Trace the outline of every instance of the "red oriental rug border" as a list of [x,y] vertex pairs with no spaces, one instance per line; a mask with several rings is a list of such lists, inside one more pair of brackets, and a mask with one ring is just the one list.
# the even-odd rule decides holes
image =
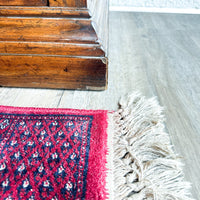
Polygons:
[[[64,144],[57,143],[57,137],[53,142],[51,154],[59,149],[61,149],[58,156],[64,162],[75,152],[78,156],[72,158],[74,163],[75,159],[79,156],[82,161],[75,165],[75,169],[71,168],[70,161],[66,164],[71,170],[66,172],[67,176],[62,177],[65,183],[63,184],[55,179],[57,183],[61,184],[60,188],[65,189],[72,186],[65,182],[69,180],[78,184],[80,191],[86,190],[85,192],[73,193],[64,193],[65,196],[60,196],[55,193],[51,194],[51,198],[45,198],[49,194],[44,193],[41,198],[37,198],[37,200],[53,200],[72,199],[103,200],[107,199],[111,200],[134,199],[142,200],[150,198],[157,199],[166,199],[169,197],[176,199],[178,197],[182,200],[193,200],[190,191],[191,184],[184,180],[184,174],[182,170],[182,163],[178,160],[179,156],[175,153],[168,133],[165,131],[163,109],[155,98],[147,99],[138,91],[122,98],[119,103],[119,109],[113,112],[102,110],[86,110],[39,108],[24,108],[4,106],[0,106],[1,112],[13,114],[8,120],[16,114],[27,115],[70,115],[66,117],[60,116],[59,128],[55,129],[54,122],[44,121],[43,126],[47,127],[47,131],[58,134],[61,128],[67,133],[64,139],[69,140],[74,148],[67,152],[65,148],[59,148]],[[2,199],[1,192],[1,187],[7,188],[8,183],[6,177],[2,176],[1,171],[6,171],[5,163],[1,164],[1,160],[5,156],[0,154],[0,195],[2,200],[10,200],[11,198]],[[30,116],[27,124],[32,126],[32,131],[40,136],[42,129],[34,128],[38,121],[31,121],[34,116]],[[3,143],[0,143],[0,152],[1,154],[1,147],[7,148],[8,158],[10,157],[9,150],[17,143],[12,139],[7,146]],[[4,133],[9,123],[4,122],[5,116],[0,114],[0,130]],[[21,129],[20,121],[16,119],[14,135],[18,130],[22,130],[24,135],[26,129]],[[46,142],[51,141],[49,138],[44,140],[44,144],[40,145],[41,140],[36,139],[40,148],[42,147],[40,158],[43,157],[44,145]],[[84,152],[89,152],[88,163],[88,170],[84,180],[83,170],[87,159],[87,153]],[[58,169],[56,172],[60,170],[60,164],[56,165],[54,161],[49,164],[55,164],[50,170]],[[27,186],[29,182],[18,180],[17,184]],[[0,142],[9,138],[5,133],[0,139]],[[23,141],[19,140],[19,144],[13,152],[17,152]],[[73,179],[69,179],[79,172],[79,178]],[[90,137],[90,149],[85,145],[89,143],[86,137]],[[88,179],[84,190],[83,183],[86,178]],[[32,200],[36,198],[22,198],[20,199]],[[52,149],[56,146],[53,144],[58,144],[57,149]],[[71,115],[77,116],[72,120]],[[76,142],[71,137],[77,138]],[[48,117],[48,121],[52,119],[52,117]],[[46,178],[41,180],[43,184]],[[30,150],[29,155],[34,151]],[[28,144],[30,139],[25,142]],[[18,188],[15,187],[16,193]],[[8,135],[13,133],[10,131]],[[21,131],[19,135],[21,138]]]
[[48,108],[16,107],[4,106],[0,106],[1,113],[13,114],[22,115],[59,115],[88,116],[92,116],[92,123],[90,131],[91,132],[90,141],[90,147],[88,161],[88,166],[86,178],[87,180],[85,191],[85,199],[97,199],[102,200],[107,198],[108,193],[106,190],[106,176],[107,172],[106,165],[107,161],[106,157],[108,153],[107,140],[107,130],[108,124],[107,115],[108,111],[102,110],[76,110],[76,109]]

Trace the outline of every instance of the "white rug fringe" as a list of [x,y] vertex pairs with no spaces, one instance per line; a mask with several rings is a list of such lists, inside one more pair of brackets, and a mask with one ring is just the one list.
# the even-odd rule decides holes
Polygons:
[[178,157],[174,152],[168,135],[164,130],[164,117],[162,113],[163,109],[158,104],[156,98],[146,99],[139,93],[135,93],[125,98],[120,101],[120,108],[114,115],[114,120],[117,125],[115,128],[114,139],[114,190],[115,200],[191,200],[189,191],[190,187],[189,183],[184,181],[182,169],[182,165],[178,159]]

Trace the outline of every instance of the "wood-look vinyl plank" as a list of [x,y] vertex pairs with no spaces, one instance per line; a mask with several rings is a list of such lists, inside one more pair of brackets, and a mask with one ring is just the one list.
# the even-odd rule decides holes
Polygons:
[[183,162],[186,164],[184,169],[186,180],[190,181],[193,185],[192,193],[194,198],[200,199],[200,178],[199,174],[200,166],[200,66],[200,15],[165,14],[112,12],[110,15],[109,73],[108,89],[102,92],[88,91],[30,89],[0,88],[0,104],[4,105],[23,106],[50,107],[92,109],[103,109],[116,110],[118,101],[120,97],[132,91],[138,90],[148,97],[157,96],[159,103],[165,108],[166,120],[166,128],[174,145],[175,151],[183,157]]

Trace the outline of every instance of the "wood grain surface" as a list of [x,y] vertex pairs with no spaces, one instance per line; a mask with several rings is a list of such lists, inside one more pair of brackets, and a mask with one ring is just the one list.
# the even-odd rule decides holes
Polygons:
[[102,59],[96,58],[78,58],[47,56],[28,56],[12,55],[8,55],[4,56],[0,55],[0,64],[1,68],[0,79],[0,85],[8,86],[23,87],[32,87],[55,88],[63,89],[65,88],[72,89],[76,88],[81,90],[82,89],[88,89],[101,90],[106,87],[107,72],[106,64],[103,58]]
[[25,18],[21,18],[15,17],[17,18],[2,17],[0,20],[0,41],[35,41],[39,42],[41,41],[46,42],[50,41],[55,42],[67,42],[74,43],[72,42],[87,43],[97,43],[97,36],[91,24],[91,20],[79,20],[81,19],[76,20],[60,18],[30,18],[23,17]]
[[0,16],[28,16],[35,17],[33,16],[40,17],[57,17],[76,18],[89,18],[91,17],[89,13],[87,8],[68,7],[49,7],[41,6],[43,7],[28,6],[30,7],[24,6],[0,6]]
[[49,5],[52,7],[87,7],[87,1],[85,0],[49,0]]
[[[107,87],[107,67],[108,63],[107,54],[108,32],[108,5],[107,1],[103,1],[99,4],[93,4],[92,8],[86,5],[86,0],[53,0],[47,1],[38,0],[32,1],[16,0],[5,1],[1,5],[21,5],[19,6],[0,6],[0,82],[0,86],[27,87],[54,88],[65,89],[80,89],[103,90]],[[45,6],[37,7],[38,2],[43,2]],[[100,21],[102,23],[95,23]]]
[[0,6],[47,6],[47,0],[0,0]]
[[109,77],[108,90],[100,92],[68,90],[35,89],[13,88],[0,88],[0,104],[13,106],[56,107],[63,108],[102,109],[117,110],[119,97],[137,90],[138,90],[148,97],[157,96],[159,102],[165,108],[166,122],[166,129],[170,136],[176,152],[183,156],[182,160],[185,164],[184,170],[186,175],[186,180],[191,181],[193,188],[192,190],[194,199],[200,199],[200,178],[199,174],[200,164],[199,160],[200,156],[200,70],[200,15],[164,14],[138,13],[128,13],[112,12],[110,16],[109,65]]
[[23,55],[32,54],[57,55],[70,56],[77,56],[75,57],[82,56],[101,57],[105,57],[105,53],[102,48],[99,44],[82,44],[64,43],[58,42],[60,43],[52,42],[23,42],[14,42],[0,41],[0,54],[25,54]]

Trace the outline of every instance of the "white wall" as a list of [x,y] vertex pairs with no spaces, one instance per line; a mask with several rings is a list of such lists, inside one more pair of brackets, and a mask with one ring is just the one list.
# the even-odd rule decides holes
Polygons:
[[189,9],[200,9],[200,0],[110,0],[110,6],[120,6],[137,7],[154,8],[172,8]]

